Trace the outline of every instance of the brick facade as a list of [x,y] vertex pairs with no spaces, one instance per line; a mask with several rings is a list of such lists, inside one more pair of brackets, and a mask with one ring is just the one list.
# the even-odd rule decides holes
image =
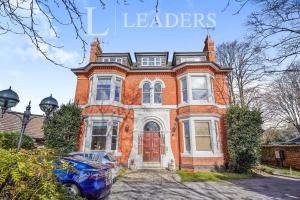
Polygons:
[[283,161],[283,166],[286,167],[291,167],[296,169],[300,169],[300,145],[266,145],[262,147],[262,154],[261,161],[264,163],[271,164],[275,166],[277,165],[277,163],[275,155],[275,151],[278,150],[283,150],[285,159]]
[[[143,126],[150,120],[157,122],[161,129],[161,134],[164,141],[161,142],[164,149],[165,154],[161,156],[161,161],[160,166],[165,167],[174,162],[175,167],[189,170],[204,169],[218,165],[223,165],[227,158],[227,141],[226,132],[224,126],[224,116],[228,103],[228,89],[226,77],[229,69],[219,67],[214,61],[213,43],[210,37],[206,39],[205,53],[198,53],[207,56],[207,61],[203,62],[188,62],[177,65],[178,64],[167,65],[160,68],[156,67],[151,68],[139,67],[141,63],[128,66],[114,62],[93,62],[96,60],[95,56],[98,52],[98,61],[108,56],[103,53],[100,47],[96,48],[95,43],[99,44],[98,40],[92,43],[91,50],[91,61],[86,67],[72,70],[77,75],[77,83],[75,99],[83,109],[82,113],[85,118],[85,122],[83,123],[78,141],[78,149],[82,151],[90,150],[91,137],[92,133],[93,122],[98,121],[113,120],[117,119],[119,124],[118,129],[118,149],[112,152],[122,164],[128,166],[133,162],[137,163],[141,168],[143,165],[142,156],[139,150],[140,146],[140,138],[143,134]],[[184,140],[183,121],[190,120],[192,130],[194,121],[208,120],[210,124],[211,140],[212,151],[207,152],[197,152],[192,150],[188,154],[184,149],[185,144]],[[194,102],[182,103],[182,94],[181,77],[186,77],[189,81],[193,75],[199,75],[207,77],[206,83],[211,83],[211,93],[208,102],[200,103]],[[121,84],[121,98],[120,102],[104,102],[94,101],[96,91],[95,86],[98,86],[95,82],[99,76],[119,77],[122,79]],[[158,105],[153,104],[153,102],[148,105],[143,105],[143,82],[156,83],[158,80],[162,85],[162,102]],[[195,145],[194,137],[190,137],[191,145]],[[164,63],[168,60],[167,56],[164,60]],[[127,55],[123,55],[122,59],[126,58]],[[130,63],[131,59],[125,62]]]

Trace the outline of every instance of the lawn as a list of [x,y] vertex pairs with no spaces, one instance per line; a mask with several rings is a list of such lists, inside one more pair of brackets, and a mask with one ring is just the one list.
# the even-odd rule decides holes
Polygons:
[[181,171],[176,173],[181,177],[181,181],[185,182],[189,182],[208,181],[215,181],[226,180],[245,179],[250,178],[254,175],[249,174],[245,174],[229,173],[210,172],[209,172],[185,172]]
[[256,168],[259,170],[263,171],[267,173],[274,174],[290,175],[298,177],[300,177],[300,170],[298,170],[292,169],[291,172],[289,168],[278,168],[268,165],[260,165]]

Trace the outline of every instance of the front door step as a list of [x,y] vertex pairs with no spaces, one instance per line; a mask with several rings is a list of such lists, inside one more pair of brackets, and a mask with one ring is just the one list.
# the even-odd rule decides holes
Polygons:
[[160,162],[143,162],[142,167],[142,169],[161,169],[162,167]]

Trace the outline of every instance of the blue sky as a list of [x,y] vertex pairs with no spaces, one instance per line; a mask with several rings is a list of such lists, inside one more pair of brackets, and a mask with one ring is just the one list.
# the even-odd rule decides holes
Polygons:
[[[152,21],[154,17],[154,12],[155,0],[144,0],[144,4],[137,0],[129,1],[129,5],[117,5],[114,1],[110,1],[105,9],[101,8],[97,1],[87,0],[80,0],[79,3],[81,9],[86,12],[86,7],[95,7],[93,11],[93,31],[98,34],[109,28],[108,35],[101,36],[103,52],[122,52],[149,51],[168,51],[171,53],[175,51],[201,51],[203,48],[203,42],[208,30],[201,28],[183,28],[179,26],[172,28],[159,27],[155,26],[151,28],[129,28],[124,27],[124,13],[128,16],[128,24],[132,25],[137,23],[137,13],[148,13],[147,23]],[[20,95],[20,102],[14,109],[14,110],[23,112],[29,100],[32,100],[32,113],[42,114],[38,106],[41,99],[52,94],[60,103],[65,103],[74,98],[76,83],[76,77],[70,70],[58,67],[43,58],[34,48],[26,37],[21,35],[6,34],[0,36],[0,72],[1,76],[0,81],[0,90],[7,89],[10,85]],[[251,8],[247,7],[238,15],[232,15],[238,9],[238,5],[232,5],[224,12],[221,10],[226,6],[227,0],[161,0],[159,8],[159,17],[164,26],[165,13],[173,13],[179,17],[183,12],[192,14],[197,13],[202,13],[205,17],[210,13],[216,13],[216,25],[215,29],[210,31],[216,45],[226,41],[230,41],[242,38],[248,30],[245,26],[246,17],[250,13]],[[48,27],[41,26],[41,30],[52,40],[65,46],[63,49],[49,49],[49,55],[69,68],[80,67],[88,63],[88,58],[83,64],[79,64],[82,54],[80,42],[75,40],[75,36],[70,27],[57,26],[61,37],[60,39],[51,38]],[[94,39],[95,35],[85,35],[86,42],[90,42]],[[84,22],[86,27],[87,18],[84,16]]]

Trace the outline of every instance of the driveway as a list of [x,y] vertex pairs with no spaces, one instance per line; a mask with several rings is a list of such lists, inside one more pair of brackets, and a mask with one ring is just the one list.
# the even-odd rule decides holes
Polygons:
[[128,199],[133,200],[154,199],[152,200],[161,199],[165,200],[170,199],[174,200],[199,199],[256,199],[254,200],[263,199],[300,199],[300,179],[296,179],[274,176],[266,176],[258,178],[254,178],[243,180],[212,182],[197,182],[181,183],[178,176],[174,173],[165,171],[145,170],[144,171],[132,172],[128,173],[116,183],[113,185],[112,192],[108,199],[111,200],[117,199],[124,200]]

